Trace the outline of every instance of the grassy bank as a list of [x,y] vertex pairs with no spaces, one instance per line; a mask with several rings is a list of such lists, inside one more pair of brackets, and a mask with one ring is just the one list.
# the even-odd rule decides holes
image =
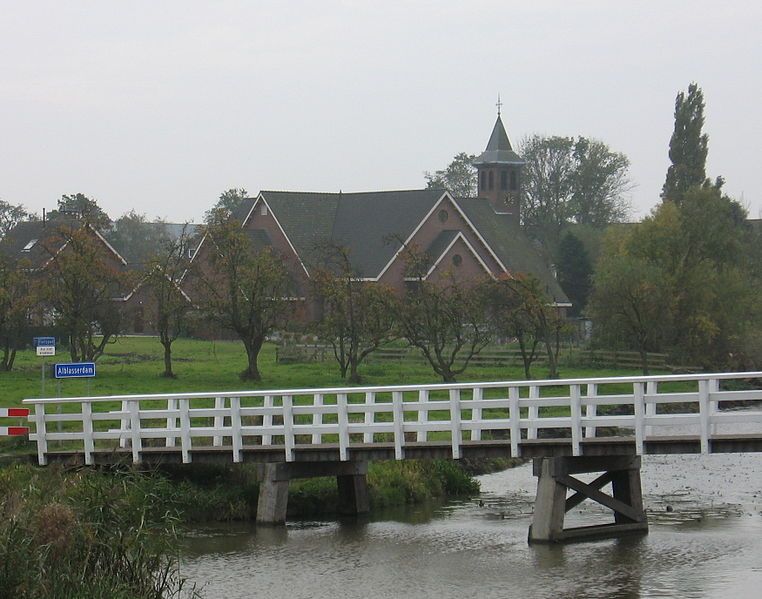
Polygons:
[[180,596],[183,585],[176,568],[178,512],[167,505],[156,480],[127,472],[105,474],[91,470],[68,472],[53,468],[43,469],[22,466],[0,469],[0,594],[7,597],[30,598],[95,598],[138,599]]
[[[213,520],[249,519],[255,515],[258,487],[252,468],[178,468],[161,472],[141,473],[131,470],[65,470],[58,467],[38,468],[28,464],[0,468],[0,588],[4,597],[154,598],[193,594],[193,589],[184,589],[176,563],[178,528],[183,524]],[[478,484],[457,464],[448,461],[408,462],[371,463],[368,476],[372,509],[478,493]],[[337,503],[336,480],[319,478],[291,483],[289,515],[313,517],[332,513]]]

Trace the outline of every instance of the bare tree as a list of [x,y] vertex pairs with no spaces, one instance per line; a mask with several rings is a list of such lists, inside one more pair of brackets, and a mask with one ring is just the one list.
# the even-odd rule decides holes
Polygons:
[[19,222],[27,220],[36,220],[36,217],[25,209],[23,205],[13,205],[0,199],[0,241],[4,238],[10,230],[14,228]]
[[291,308],[292,281],[282,261],[270,247],[257,251],[239,223],[229,218],[213,221],[207,228],[207,239],[212,245],[208,255],[208,269],[201,268],[197,278],[201,283],[200,308],[210,319],[235,332],[244,344],[248,359],[247,368],[240,374],[243,380],[262,380],[257,361],[259,353],[268,335],[283,323]]
[[423,277],[428,269],[428,258],[413,248],[406,248],[408,277],[413,279],[398,307],[398,327],[401,335],[411,345],[419,349],[437,374],[446,382],[454,382],[457,375],[465,371],[472,358],[492,340],[492,332],[487,323],[486,301],[487,297],[485,286],[488,281],[460,281],[450,273],[445,273],[440,282],[435,283]]
[[29,273],[23,266],[8,259],[0,252],[0,345],[2,349],[2,356],[0,360],[0,371],[8,371],[12,370],[15,360],[17,349],[23,344],[29,325],[30,312],[37,301],[31,290],[31,283]]
[[62,226],[57,230],[60,237],[50,237],[44,244],[51,256],[40,284],[40,293],[43,300],[53,311],[56,321],[68,333],[71,359],[75,361],[84,360],[97,360],[103,353],[108,343],[115,340],[121,329],[122,321],[121,305],[118,301],[129,283],[129,277],[123,272],[121,263],[110,252],[87,223],[73,228]]
[[542,290],[542,286],[536,278],[522,275],[499,279],[492,286],[493,305],[495,309],[493,313],[498,330],[504,333],[513,334],[518,340],[522,354],[526,376],[530,379],[530,367],[537,355],[537,346],[540,345],[544,350],[547,358],[550,378],[558,378],[558,357],[560,346],[560,336],[565,323],[557,308]]
[[193,307],[188,297],[179,286],[178,282],[189,269],[188,250],[188,236],[185,232],[176,240],[165,240],[158,253],[149,262],[144,284],[148,285],[153,302],[153,320],[159,335],[159,339],[164,349],[164,370],[162,377],[176,378],[172,368],[172,344],[184,330],[189,312]]
[[340,246],[330,246],[324,250],[325,258],[321,267],[314,271],[313,284],[316,296],[322,304],[322,316],[315,329],[319,336],[331,344],[342,377],[352,382],[360,382],[359,366],[371,353],[390,340],[394,324],[393,291],[385,285],[364,282],[352,267],[349,250]]

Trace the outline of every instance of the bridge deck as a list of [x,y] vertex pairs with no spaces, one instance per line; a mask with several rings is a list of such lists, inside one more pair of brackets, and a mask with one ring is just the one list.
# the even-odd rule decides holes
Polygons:
[[[84,453],[84,463],[109,463],[130,459],[135,463],[212,460],[240,462],[317,462],[428,458],[495,457],[534,457],[759,451],[762,434],[762,372],[531,381],[504,381],[455,384],[248,391],[37,399],[23,400],[35,408],[29,419],[35,430],[29,438],[37,443],[38,461],[75,459]],[[55,451],[72,447],[77,453]]]
[[[581,456],[593,456],[636,455],[636,443],[633,437],[612,437],[588,438],[580,442]],[[662,436],[644,439],[644,454],[701,454],[701,437],[683,436]],[[521,458],[573,456],[572,440],[568,438],[524,440],[519,445]],[[762,434],[744,434],[740,435],[715,435],[710,440],[710,453],[762,452]],[[511,458],[511,443],[507,440],[465,441],[460,445],[462,458]],[[439,442],[410,442],[405,445],[404,455],[405,459],[452,459],[452,446],[449,441]],[[294,450],[294,462],[337,462],[341,460],[339,444],[324,443],[319,445],[298,445]],[[349,461],[395,460],[395,443],[390,443],[352,444],[348,450]],[[242,461],[246,463],[272,463],[285,461],[284,448],[276,446],[244,445],[242,449]],[[232,445],[193,447],[190,452],[192,463],[232,463]],[[144,447],[141,451],[141,462],[145,465],[173,464],[182,463],[182,450],[176,447]],[[100,465],[127,464],[133,461],[132,449],[127,448],[93,451],[93,463]],[[50,451],[46,454],[49,461],[70,464],[84,464],[84,454],[80,451]]]

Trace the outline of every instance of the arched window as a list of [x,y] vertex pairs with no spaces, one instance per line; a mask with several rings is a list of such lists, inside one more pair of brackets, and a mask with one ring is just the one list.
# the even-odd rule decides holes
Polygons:
[[517,173],[514,169],[510,174],[510,187],[511,191],[516,191],[518,188],[518,180]]
[[487,172],[483,171],[480,174],[480,190],[484,191],[485,189],[486,191],[486,173]]
[[500,175],[500,189],[505,192],[508,188],[508,172],[505,170],[501,170]]
[[493,190],[494,188],[494,172],[490,169],[488,176],[488,186],[489,190]]

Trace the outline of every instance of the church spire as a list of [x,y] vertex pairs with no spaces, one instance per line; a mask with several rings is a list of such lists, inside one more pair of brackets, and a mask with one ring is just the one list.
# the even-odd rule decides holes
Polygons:
[[513,149],[502,121],[501,114],[502,103],[498,95],[497,107],[498,111],[497,118],[485,150],[474,162],[477,169],[479,197],[488,199],[496,213],[507,213],[513,215],[518,223],[520,216],[520,185],[521,171],[525,162]]

